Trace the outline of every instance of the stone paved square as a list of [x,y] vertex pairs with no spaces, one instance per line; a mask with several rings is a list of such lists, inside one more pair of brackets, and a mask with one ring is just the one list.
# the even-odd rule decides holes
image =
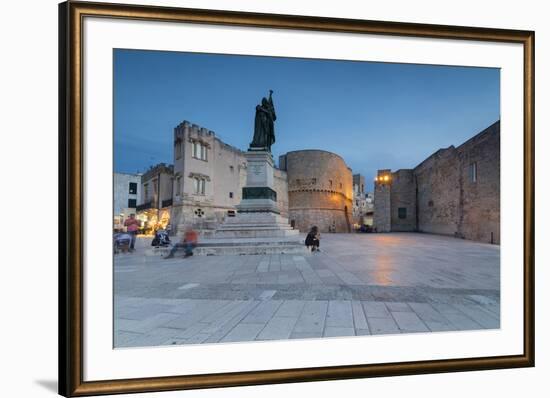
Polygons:
[[135,253],[115,255],[114,282],[114,344],[116,348],[180,344],[217,343],[407,333],[419,333],[500,328],[500,246],[435,235],[417,233],[349,234],[334,233],[322,235],[320,254],[286,255],[195,256],[185,259],[177,257],[167,260],[150,253],[150,241],[141,237]]

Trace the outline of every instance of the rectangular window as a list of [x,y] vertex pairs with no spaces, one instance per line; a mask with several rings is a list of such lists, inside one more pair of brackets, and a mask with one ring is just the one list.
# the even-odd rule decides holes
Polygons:
[[129,185],[129,194],[137,194],[137,183],[135,182],[130,182]]
[[137,202],[137,200],[135,199],[128,199],[128,208],[136,208]]
[[402,207],[400,208],[398,208],[398,218],[401,219],[406,219],[407,215],[407,209]]
[[181,177],[177,177],[176,182],[176,195],[178,195],[178,197],[181,193]]
[[149,189],[148,184],[144,184],[144,192],[143,194],[144,202],[147,202],[149,194]]
[[229,192],[229,198],[233,198],[233,192]]
[[208,149],[206,145],[197,141],[194,141],[193,144],[192,155],[194,158],[203,160],[207,161],[208,157],[207,156],[207,149]]
[[180,159],[181,157],[181,150],[182,146],[181,141],[178,141],[175,146],[175,151],[176,159]]
[[469,171],[470,177],[470,181],[474,183],[477,182],[477,164],[478,163],[474,162],[470,164]]
[[206,180],[201,178],[194,178],[194,190],[195,194],[199,194],[204,195],[205,193],[205,186]]

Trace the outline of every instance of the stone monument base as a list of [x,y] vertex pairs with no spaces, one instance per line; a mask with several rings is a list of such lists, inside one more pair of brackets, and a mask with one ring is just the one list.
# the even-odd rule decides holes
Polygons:
[[308,252],[298,230],[291,229],[287,219],[277,214],[269,212],[247,212],[238,213],[236,217],[229,218],[209,237],[201,240],[193,253],[200,255],[248,255],[253,254],[257,255],[264,254],[304,254]]

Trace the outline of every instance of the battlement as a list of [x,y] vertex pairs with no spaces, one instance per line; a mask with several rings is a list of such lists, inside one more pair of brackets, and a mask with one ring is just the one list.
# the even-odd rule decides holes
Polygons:
[[193,135],[201,137],[214,137],[216,136],[215,132],[208,129],[200,126],[196,124],[193,124],[186,120],[185,120],[174,128],[174,141],[182,140],[185,135],[190,136],[188,135]]

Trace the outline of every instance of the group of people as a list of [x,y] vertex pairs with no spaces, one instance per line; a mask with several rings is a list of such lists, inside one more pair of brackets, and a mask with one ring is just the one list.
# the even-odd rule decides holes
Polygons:
[[[177,244],[173,245],[169,254],[163,258],[168,259],[173,258],[176,252],[179,248],[183,248],[185,253],[184,257],[188,257],[193,255],[193,251],[197,245],[198,241],[198,233],[190,227],[188,227],[185,232],[181,244]],[[126,234],[129,235],[130,239],[129,250],[134,252],[136,237],[139,227],[139,221],[136,219],[134,214],[131,214],[129,218],[123,223],[127,230]],[[320,252],[320,234],[318,226],[313,226],[310,230],[306,237],[305,242],[306,247],[312,252]]]

